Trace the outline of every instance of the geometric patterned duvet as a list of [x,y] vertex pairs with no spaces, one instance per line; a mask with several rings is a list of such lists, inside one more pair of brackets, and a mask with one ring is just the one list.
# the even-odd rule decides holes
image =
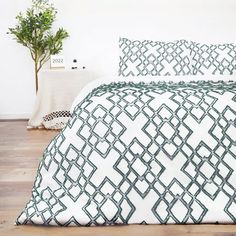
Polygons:
[[147,83],[121,82],[105,84],[93,90],[75,107],[71,118],[66,126],[51,142],[44,152],[43,158],[39,166],[30,201],[17,219],[16,224],[35,224],[69,226],[78,225],[147,224],[184,223],[236,223],[236,82],[222,82],[200,81],[196,82],[157,82]]

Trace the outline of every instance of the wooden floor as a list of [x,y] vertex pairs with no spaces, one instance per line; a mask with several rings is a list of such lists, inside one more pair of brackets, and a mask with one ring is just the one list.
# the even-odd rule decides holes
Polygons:
[[31,195],[31,191],[37,167],[43,152],[49,142],[57,133],[56,131],[36,130],[26,131],[26,122],[22,121],[16,121],[6,122],[0,122],[0,235],[9,236],[14,235],[21,236],[27,236],[31,235],[36,236],[50,235],[65,236],[75,235],[84,236],[88,235],[105,236],[111,235],[132,236],[137,236],[142,235],[147,236],[151,235],[160,236],[192,236],[196,235],[201,236],[236,236],[236,225],[156,225],[142,226],[138,225],[105,227],[70,227],[66,228],[60,227],[18,226],[14,226],[14,221],[29,199]]

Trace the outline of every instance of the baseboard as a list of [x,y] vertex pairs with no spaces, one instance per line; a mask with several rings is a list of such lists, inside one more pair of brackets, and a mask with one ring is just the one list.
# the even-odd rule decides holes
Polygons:
[[28,120],[30,118],[30,114],[25,113],[23,114],[0,114],[0,120]]

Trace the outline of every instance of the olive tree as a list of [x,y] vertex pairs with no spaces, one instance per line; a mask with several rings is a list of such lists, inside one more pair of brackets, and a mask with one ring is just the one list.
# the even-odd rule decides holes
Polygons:
[[57,11],[52,4],[50,4],[48,0],[32,0],[32,4],[31,8],[28,8],[25,14],[20,13],[16,16],[17,22],[16,26],[12,28],[9,28],[9,32],[17,42],[28,48],[31,56],[34,62],[35,79],[36,87],[36,93],[38,89],[38,74],[43,65],[48,61],[51,55],[58,54],[63,48],[63,40],[69,36],[66,30],[60,28],[53,34],[52,27],[54,22],[56,18]]

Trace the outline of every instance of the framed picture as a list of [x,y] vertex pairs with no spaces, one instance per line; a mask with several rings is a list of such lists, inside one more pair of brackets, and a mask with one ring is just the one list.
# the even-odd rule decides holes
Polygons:
[[50,66],[52,69],[55,68],[65,68],[65,63],[64,56],[62,55],[51,55],[50,58]]

